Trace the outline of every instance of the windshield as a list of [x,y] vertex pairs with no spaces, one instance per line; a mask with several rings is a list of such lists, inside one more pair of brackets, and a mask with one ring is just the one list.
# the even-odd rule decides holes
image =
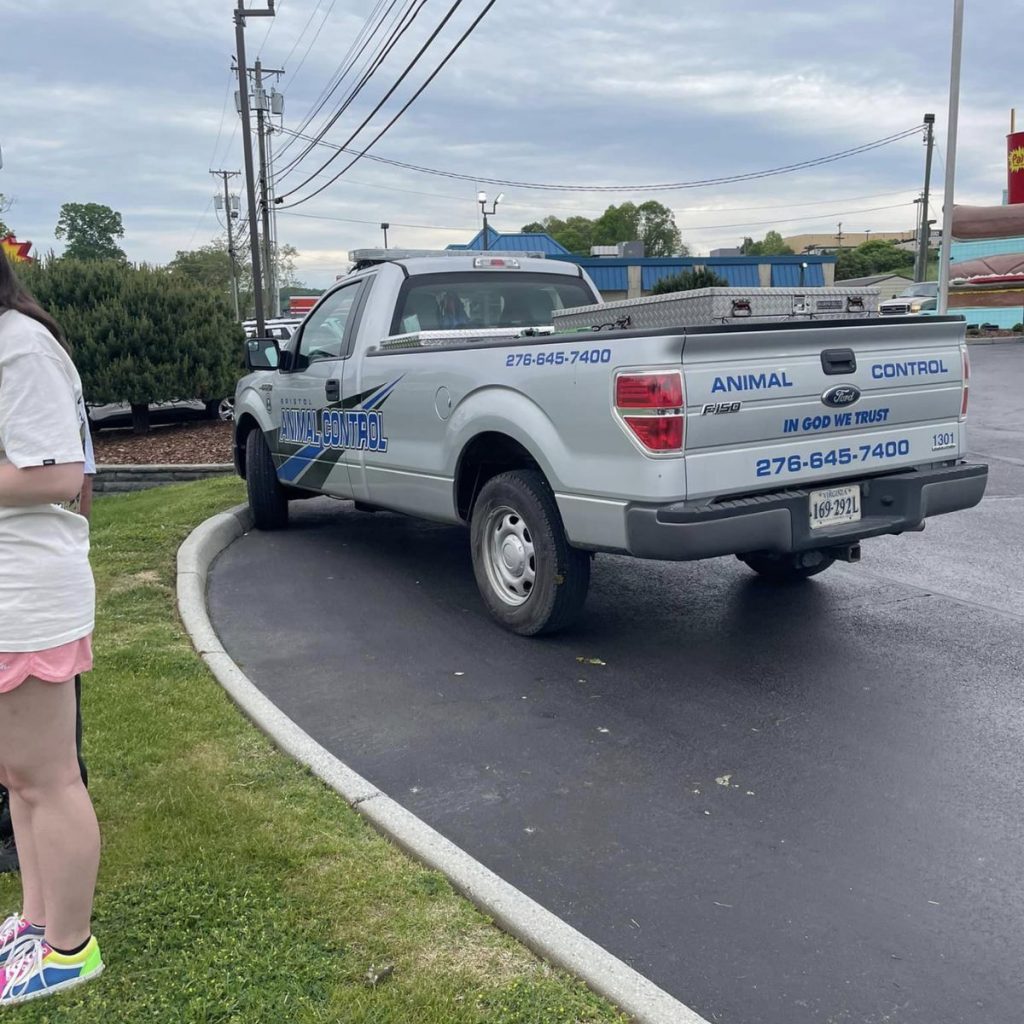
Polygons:
[[554,310],[592,304],[598,300],[584,280],[566,275],[527,273],[510,270],[414,276],[405,285],[397,307],[391,335],[424,331],[512,327],[517,328],[551,326]]
[[910,286],[899,293],[897,297],[902,298],[921,297],[919,296],[932,297],[937,297],[938,291],[938,282],[921,282]]

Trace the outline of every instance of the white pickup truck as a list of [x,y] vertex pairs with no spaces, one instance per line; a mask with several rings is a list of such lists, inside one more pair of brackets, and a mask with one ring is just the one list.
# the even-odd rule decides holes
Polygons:
[[954,317],[748,322],[632,331],[620,320],[604,329],[553,334],[553,313],[600,301],[591,282],[576,264],[500,254],[412,255],[385,253],[364,260],[322,298],[290,340],[250,339],[245,356],[251,372],[237,385],[234,450],[257,529],[284,528],[290,500],[320,494],[353,500],[366,511],[382,509],[469,527],[474,569],[483,600],[498,623],[526,636],[565,628],[582,610],[595,551],[685,561],[734,554],[755,571],[777,580],[804,579],[840,560],[857,561],[864,538],[923,529],[925,518],[974,506],[984,494],[988,467],[965,463],[969,371],[964,322]]

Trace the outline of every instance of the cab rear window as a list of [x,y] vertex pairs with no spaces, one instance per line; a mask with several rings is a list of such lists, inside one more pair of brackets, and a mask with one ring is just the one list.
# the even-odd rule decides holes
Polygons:
[[391,335],[440,330],[466,330],[486,328],[518,328],[551,326],[553,311],[590,304],[598,301],[584,280],[569,276],[521,273],[510,270],[504,271],[414,276],[407,281],[397,304]]

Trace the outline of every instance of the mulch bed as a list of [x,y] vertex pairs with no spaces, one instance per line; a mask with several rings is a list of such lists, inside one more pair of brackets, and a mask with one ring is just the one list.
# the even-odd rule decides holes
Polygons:
[[232,423],[205,421],[152,426],[148,435],[134,435],[130,429],[105,429],[92,434],[97,464],[101,465],[120,464],[144,465],[149,464],[207,464],[228,463],[232,462]]

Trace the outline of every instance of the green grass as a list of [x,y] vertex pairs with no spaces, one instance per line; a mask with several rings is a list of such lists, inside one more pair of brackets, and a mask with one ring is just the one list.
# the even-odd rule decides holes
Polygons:
[[[95,672],[85,681],[86,755],[105,844],[94,922],[108,968],[103,978],[79,991],[10,1011],[11,1021],[53,1024],[263,1024],[554,1024],[564,1022],[620,1022],[625,1019],[577,981],[537,960],[453,891],[443,876],[418,866],[366,825],[339,797],[279,752],[236,710],[193,652],[174,607],[174,556],[190,528],[243,496],[238,480],[216,480],[97,500],[94,517],[93,558],[98,587]],[[14,909],[18,897],[17,878],[0,875],[0,910]],[[375,985],[368,978],[390,965],[394,970]]]

